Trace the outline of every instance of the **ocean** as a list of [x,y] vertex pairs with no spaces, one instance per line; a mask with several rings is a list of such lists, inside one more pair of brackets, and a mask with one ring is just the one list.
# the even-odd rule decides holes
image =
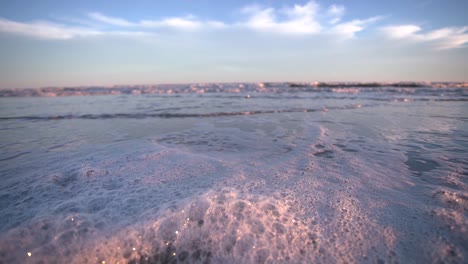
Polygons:
[[50,88],[0,91],[0,263],[468,263],[468,89],[457,84],[345,84],[237,83],[155,86]]

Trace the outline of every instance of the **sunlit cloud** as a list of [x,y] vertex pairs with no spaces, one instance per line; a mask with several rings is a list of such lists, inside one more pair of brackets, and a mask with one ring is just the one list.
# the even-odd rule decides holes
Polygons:
[[437,49],[446,49],[459,48],[465,46],[466,43],[468,43],[468,27],[447,27],[425,32],[423,30],[419,25],[409,25],[387,26],[382,29],[388,38],[406,40],[417,42],[432,42]]

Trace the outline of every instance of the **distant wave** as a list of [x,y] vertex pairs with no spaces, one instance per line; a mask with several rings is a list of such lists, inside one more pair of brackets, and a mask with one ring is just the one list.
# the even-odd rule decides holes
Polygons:
[[153,85],[118,86],[106,87],[88,86],[90,87],[54,87],[22,89],[6,89],[0,90],[0,97],[42,97],[75,96],[110,95],[155,94],[191,94],[224,93],[237,94],[260,93],[273,93],[322,92],[352,94],[374,92],[397,93],[401,94],[440,93],[445,93],[466,94],[466,89],[460,88],[468,88],[468,83],[457,83],[453,82],[441,83],[425,83],[409,82],[387,83],[355,83],[351,82],[333,83],[321,83],[316,82],[312,83],[240,83],[218,84]]
[[[361,104],[342,107],[330,107],[318,109],[305,108],[301,108],[277,110],[257,110],[245,111],[225,112],[203,113],[125,113],[103,114],[66,115],[38,116],[24,116],[0,117],[0,120],[45,120],[80,119],[133,119],[156,118],[203,118],[227,116],[257,115],[262,114],[289,113],[312,112],[333,110],[346,109],[354,109],[363,107]],[[371,106],[370,104],[365,106]]]
[[249,115],[266,114],[280,113],[295,112],[314,112],[318,110],[312,109],[302,109],[300,110],[280,110],[252,111],[230,112],[204,113],[197,114],[183,113],[158,113],[160,114],[152,113],[127,113],[105,114],[100,114],[96,115],[92,114],[78,115],[66,115],[44,116],[29,116],[7,117],[0,117],[0,120],[49,120],[72,119],[112,119],[116,118],[127,119],[159,118],[197,118],[208,117],[231,116]]

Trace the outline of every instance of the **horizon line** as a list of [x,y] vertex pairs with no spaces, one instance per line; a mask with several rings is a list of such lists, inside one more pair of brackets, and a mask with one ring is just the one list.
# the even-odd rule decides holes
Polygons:
[[137,83],[129,84],[131,83],[121,84],[111,84],[107,85],[101,84],[79,85],[55,85],[32,87],[18,87],[0,88],[0,90],[7,90],[40,89],[48,89],[71,88],[117,88],[145,86],[170,85],[188,85],[211,84],[261,84],[259,83],[268,84],[307,84],[311,85],[316,84],[359,84],[363,85],[370,84],[417,84],[427,84],[448,83],[459,84],[464,83],[464,84],[468,83],[468,80],[462,81],[449,81],[445,80],[431,81],[426,81],[402,80],[400,81],[225,81],[217,82],[213,81],[201,82],[166,82],[156,83],[158,82],[150,83]]

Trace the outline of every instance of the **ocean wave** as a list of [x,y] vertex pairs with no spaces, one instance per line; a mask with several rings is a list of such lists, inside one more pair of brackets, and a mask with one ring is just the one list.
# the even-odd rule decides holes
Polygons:
[[443,93],[449,93],[466,94],[467,83],[433,83],[401,82],[399,83],[240,83],[218,84],[203,84],[145,85],[98,87],[94,86],[88,87],[52,87],[38,88],[16,89],[6,89],[0,90],[0,97],[41,97],[74,96],[109,95],[130,95],[153,94],[201,94],[224,93],[234,94],[251,93],[294,93],[301,92],[316,93],[316,92],[355,94],[361,93],[378,92],[406,94],[415,94],[435,92],[438,94]]
[[353,109],[364,107],[360,104],[356,104],[354,105],[339,107],[329,107],[317,109],[306,108],[275,110],[253,110],[247,111],[225,112],[201,113],[124,113],[102,114],[67,115],[37,116],[20,116],[0,117],[0,120],[35,120],[39,121],[70,119],[133,119],[156,118],[208,118],[212,117],[235,116],[260,115],[263,114],[290,113],[302,113],[322,111]]

